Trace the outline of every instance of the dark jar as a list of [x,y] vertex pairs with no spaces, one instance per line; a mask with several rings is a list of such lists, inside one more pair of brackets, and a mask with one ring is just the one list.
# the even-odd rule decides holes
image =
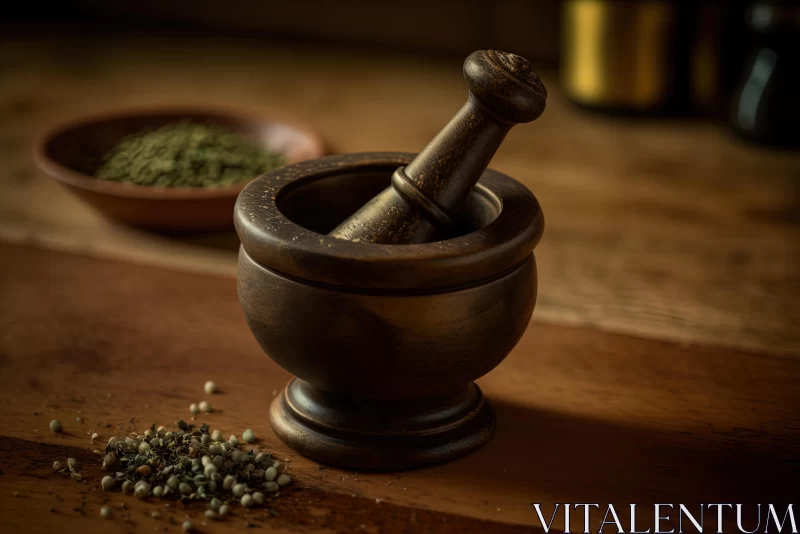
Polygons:
[[797,99],[800,89],[800,79],[796,53],[800,48],[800,7],[786,3],[758,2],[753,5],[748,13],[748,25],[751,31],[752,47],[742,78],[733,97],[730,122],[734,130],[749,141],[779,146],[797,146],[800,142],[800,104]]

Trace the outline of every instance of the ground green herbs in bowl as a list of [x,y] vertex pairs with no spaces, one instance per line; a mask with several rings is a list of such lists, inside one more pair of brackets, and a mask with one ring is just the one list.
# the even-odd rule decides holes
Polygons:
[[188,121],[181,121],[166,125],[154,130],[139,132],[124,137],[110,150],[101,157],[94,173],[95,177],[105,180],[130,183],[143,186],[205,188],[223,187],[248,181],[266,172],[281,166],[286,162],[283,155],[269,152],[245,136],[221,125]]

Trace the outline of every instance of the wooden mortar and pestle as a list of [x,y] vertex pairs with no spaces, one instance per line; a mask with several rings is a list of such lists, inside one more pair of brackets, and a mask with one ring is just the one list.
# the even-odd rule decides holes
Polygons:
[[515,346],[528,325],[536,299],[537,279],[533,250],[543,233],[544,219],[538,203],[530,191],[512,178],[486,168],[505,136],[515,124],[536,120],[544,110],[547,93],[527,60],[516,55],[489,50],[472,53],[464,63],[464,75],[470,90],[468,101],[442,131],[417,155],[391,152],[351,154],[327,157],[286,166],[255,179],[239,194],[234,219],[241,242],[238,281],[239,298],[251,331],[269,356],[296,377],[272,403],[269,418],[276,434],[297,452],[324,463],[357,469],[407,469],[446,461],[471,452],[491,438],[496,424],[491,410],[474,381],[497,366]]

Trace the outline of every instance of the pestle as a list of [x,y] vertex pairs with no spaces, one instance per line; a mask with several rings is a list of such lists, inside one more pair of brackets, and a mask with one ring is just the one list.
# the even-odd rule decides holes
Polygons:
[[383,244],[419,244],[441,239],[452,226],[453,219],[484,172],[506,135],[515,124],[530,122],[538,118],[545,109],[547,91],[526,59],[514,54],[492,50],[481,50],[473,53],[464,61],[463,74],[469,88],[468,100],[438,135],[406,166],[398,168],[391,177],[391,185],[330,232],[330,236],[356,242]]

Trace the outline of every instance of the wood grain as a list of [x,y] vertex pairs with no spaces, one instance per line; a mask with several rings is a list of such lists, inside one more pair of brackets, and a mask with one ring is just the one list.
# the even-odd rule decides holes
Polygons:
[[[712,123],[649,120],[627,121],[585,114],[566,105],[552,74],[543,77],[550,93],[547,111],[535,124],[517,127],[506,140],[490,166],[523,182],[536,194],[544,209],[547,230],[538,252],[541,286],[535,319],[582,326],[691,343],[708,343],[767,350],[789,356],[800,354],[800,240],[799,211],[800,155],[742,145]],[[306,117],[323,133],[334,151],[420,150],[442,127],[463,102],[465,92],[458,58],[451,61],[349,50],[266,44],[247,40],[222,40],[95,33],[91,38],[22,31],[5,31],[0,54],[0,237],[7,240],[206,272],[235,274],[235,236],[199,236],[181,240],[111,225],[34,169],[29,153],[37,133],[54,121],[124,105],[215,103],[277,108]]]
[[[499,428],[493,441],[473,455],[442,466],[404,473],[352,473],[318,465],[292,453],[273,436],[265,419],[268,402],[290,377],[263,354],[243,323],[233,279],[101,260],[14,245],[0,245],[0,369],[2,375],[0,427],[0,523],[14,531],[26,529],[84,531],[89,524],[75,511],[84,499],[88,516],[98,528],[97,507],[108,497],[97,489],[96,470],[86,469],[91,481],[85,486],[59,477],[46,468],[54,460],[72,454],[91,466],[88,433],[97,430],[105,440],[121,428],[139,430],[187,416],[189,403],[201,400],[204,380],[215,379],[223,393],[210,398],[216,412],[200,419],[230,435],[253,427],[262,447],[288,459],[298,487],[275,505],[286,518],[273,521],[279,531],[313,531],[323,527],[348,531],[364,523],[366,531],[438,532],[439,522],[457,525],[448,531],[500,531],[533,528],[537,521],[529,503],[580,502],[617,503],[744,503],[754,511],[756,503],[782,503],[794,498],[800,448],[800,392],[796,387],[800,361],[772,355],[635,338],[583,328],[533,324],[509,358],[479,383],[496,410]],[[135,526],[147,529],[162,525],[144,514],[158,506],[114,495],[110,502],[125,501]],[[46,424],[55,417],[65,422],[64,435],[50,434]],[[242,525],[235,522],[205,526],[210,531],[229,531]],[[114,529],[126,530],[126,523],[114,522]],[[53,516],[46,512],[50,505],[60,510]],[[309,525],[308,516],[322,523]],[[15,490],[19,499],[7,498]]]

